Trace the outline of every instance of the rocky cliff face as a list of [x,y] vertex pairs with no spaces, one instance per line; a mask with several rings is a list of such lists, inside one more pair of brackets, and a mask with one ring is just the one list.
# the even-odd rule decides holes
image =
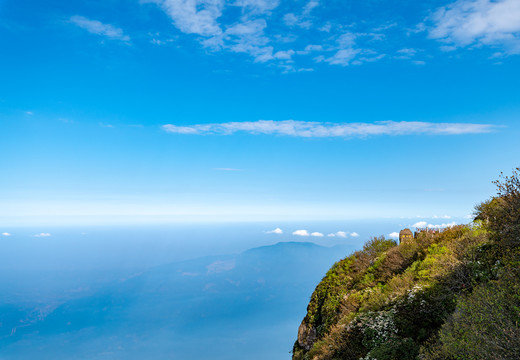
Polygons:
[[317,331],[315,327],[311,325],[310,326],[308,325],[304,322],[302,322],[298,330],[298,339],[297,341],[299,346],[307,351],[311,349],[313,345],[317,338]]

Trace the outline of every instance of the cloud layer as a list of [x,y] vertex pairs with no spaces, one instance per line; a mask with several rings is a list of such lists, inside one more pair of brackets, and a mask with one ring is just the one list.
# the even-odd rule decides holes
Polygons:
[[182,33],[191,35],[205,48],[211,51],[225,51],[250,55],[255,63],[268,63],[282,68],[284,72],[303,71],[312,71],[312,68],[296,66],[295,56],[311,64],[321,62],[343,66],[381,60],[385,55],[375,50],[374,42],[383,40],[385,36],[383,32],[391,27],[380,26],[357,29],[355,24],[346,24],[341,15],[331,18],[323,18],[323,13],[330,13],[319,0],[309,0],[304,3],[283,4],[278,0],[239,0],[231,2],[223,0],[140,0],[145,3],[155,3],[170,19],[174,27]]
[[[417,14],[412,14],[406,19],[375,11],[372,17],[358,19],[355,11],[365,11],[370,4],[343,5],[339,3],[333,4],[312,0],[295,3],[283,3],[279,0],[140,0],[141,3],[151,3],[172,24],[160,31],[149,31],[149,42],[156,45],[164,45],[174,39],[158,39],[161,32],[169,33],[174,27],[180,36],[190,39],[207,52],[223,52],[247,55],[254,62],[280,68],[284,72],[294,72],[313,71],[318,63],[339,66],[357,65],[385,60],[406,61],[413,65],[422,66],[432,57],[424,48],[435,46],[428,38],[442,42],[441,50],[451,51],[461,48],[493,47],[496,52],[491,58],[503,55],[520,54],[520,2],[516,0],[457,0],[448,5],[436,8],[428,8],[428,3],[421,6]],[[70,17],[70,22],[83,29],[108,39],[129,42],[130,38],[121,28],[82,16],[77,15]],[[425,12],[433,15],[424,19]],[[141,33],[136,39],[143,38]]]
[[388,121],[369,123],[345,123],[341,124],[287,120],[282,121],[261,120],[252,122],[236,122],[205,124],[182,126],[167,124],[162,126],[163,130],[170,133],[198,135],[231,135],[235,133],[239,133],[294,136],[299,137],[360,137],[389,135],[393,136],[400,135],[455,135],[489,133],[496,129],[496,126],[488,124],[446,123],[416,122],[402,122]]

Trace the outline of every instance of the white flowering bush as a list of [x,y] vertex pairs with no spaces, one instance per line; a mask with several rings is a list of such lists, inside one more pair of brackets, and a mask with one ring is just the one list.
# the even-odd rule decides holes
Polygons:
[[361,330],[364,335],[363,345],[369,349],[373,348],[391,339],[397,332],[397,328],[394,321],[395,315],[395,309],[388,310],[390,311],[369,312],[358,317],[356,321]]
[[396,311],[394,307],[389,310],[376,312],[369,312],[359,316],[358,318],[354,320],[355,326],[359,328],[363,335],[363,339],[362,343],[368,351],[365,357],[360,358],[360,360],[372,360],[415,359],[417,352],[417,347],[412,339],[398,337],[398,328],[396,324]]

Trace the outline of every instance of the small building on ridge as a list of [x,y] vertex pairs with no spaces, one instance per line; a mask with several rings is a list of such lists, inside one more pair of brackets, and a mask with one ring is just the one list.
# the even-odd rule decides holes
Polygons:
[[400,243],[406,240],[412,240],[414,239],[414,235],[410,229],[406,228],[399,232],[399,243]]

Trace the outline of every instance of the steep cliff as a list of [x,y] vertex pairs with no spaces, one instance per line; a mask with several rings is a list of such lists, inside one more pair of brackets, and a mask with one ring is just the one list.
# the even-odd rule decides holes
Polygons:
[[298,330],[298,338],[293,349],[293,360],[322,359],[378,359],[520,359],[520,184],[517,168],[512,177],[503,177],[503,182],[498,182],[498,196],[476,207],[476,221],[470,224],[454,226],[435,234],[424,232],[398,245],[393,241],[381,237],[372,239],[359,251],[333,265],[312,294],[305,317]]

